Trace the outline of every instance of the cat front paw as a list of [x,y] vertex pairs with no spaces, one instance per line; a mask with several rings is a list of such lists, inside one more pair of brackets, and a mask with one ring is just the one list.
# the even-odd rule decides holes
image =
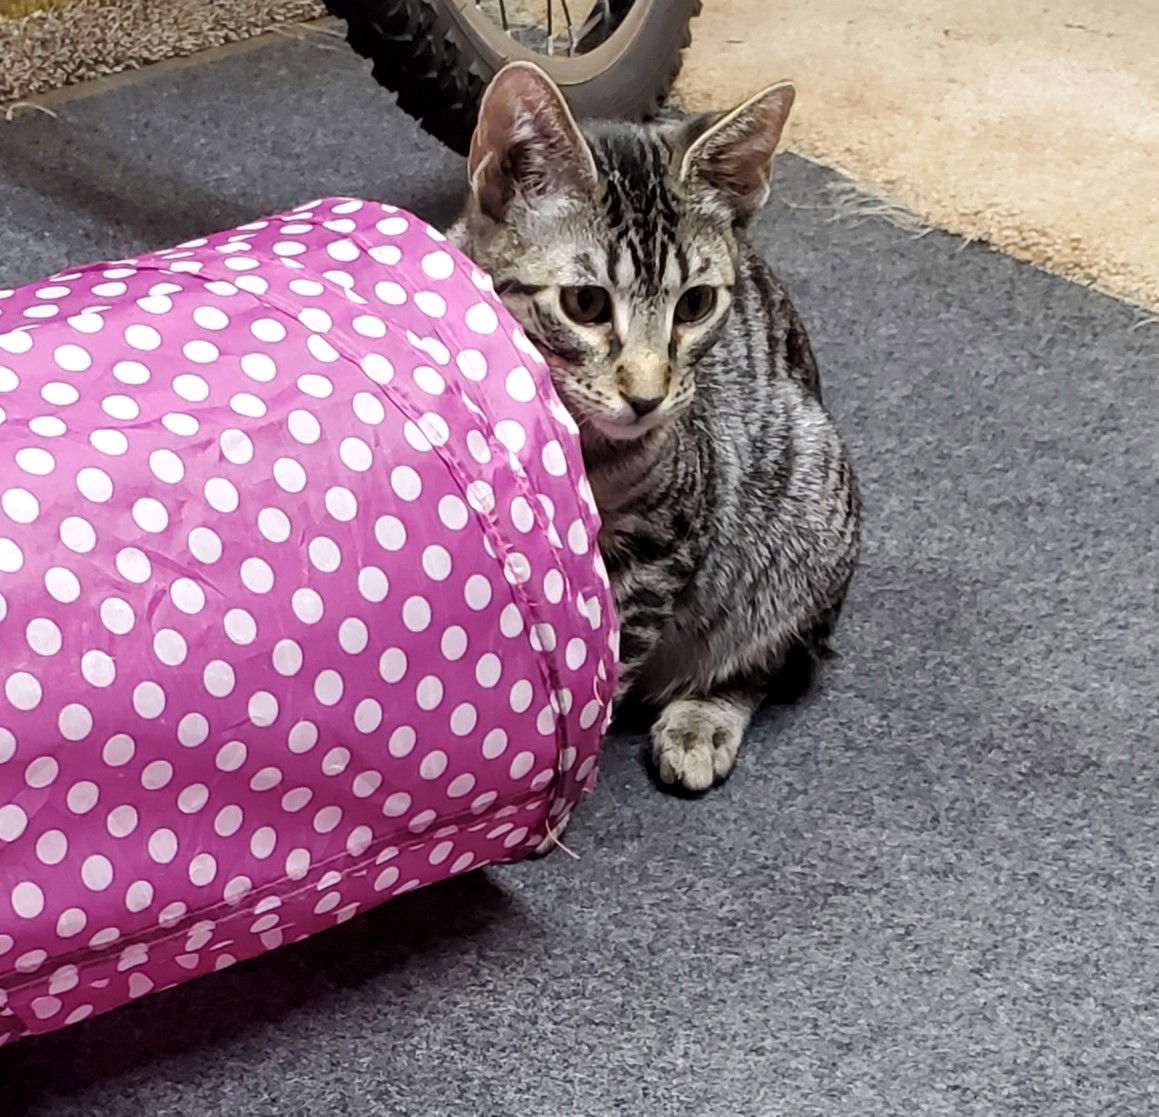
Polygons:
[[665,708],[652,730],[653,758],[659,777],[664,783],[681,785],[688,790],[697,792],[706,790],[729,773],[734,765],[750,715],[725,700],[676,700]]

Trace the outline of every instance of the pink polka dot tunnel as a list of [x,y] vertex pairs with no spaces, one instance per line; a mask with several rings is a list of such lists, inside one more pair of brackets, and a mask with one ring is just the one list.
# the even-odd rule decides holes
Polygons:
[[617,631],[574,423],[554,395],[544,362],[495,296],[490,280],[420,219],[387,205],[336,197],[155,254],[68,271],[0,296],[0,1044],[63,1026],[328,928],[400,893],[549,846],[593,782],[616,675]]

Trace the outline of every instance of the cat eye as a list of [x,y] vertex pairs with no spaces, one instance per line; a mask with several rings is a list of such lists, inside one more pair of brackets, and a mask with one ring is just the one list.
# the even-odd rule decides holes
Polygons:
[[715,308],[717,296],[715,288],[705,285],[699,285],[690,288],[682,294],[676,305],[675,312],[675,319],[678,324],[687,325],[697,324],[708,318]]
[[564,313],[576,323],[582,325],[602,325],[611,321],[612,313],[612,305],[610,296],[604,288],[592,285],[564,287],[560,291],[561,305]]

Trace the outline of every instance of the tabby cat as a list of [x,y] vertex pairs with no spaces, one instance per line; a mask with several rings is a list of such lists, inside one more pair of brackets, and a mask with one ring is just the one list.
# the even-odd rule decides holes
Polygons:
[[768,196],[773,157],[795,94],[791,84],[774,85],[725,115],[651,124],[597,123],[580,130],[553,82],[532,64],[515,63],[500,71],[485,93],[469,157],[470,198],[451,238],[490,273],[504,302],[548,360],[559,395],[579,426],[586,465],[603,521],[600,539],[622,625],[620,695],[631,693],[659,711],[652,729],[653,758],[661,780],[701,792],[731,772],[748,723],[789,655],[823,655],[852,574],[859,546],[860,499],[849,459],[821,400],[818,373],[806,333],[783,287],[745,240],[745,227]]

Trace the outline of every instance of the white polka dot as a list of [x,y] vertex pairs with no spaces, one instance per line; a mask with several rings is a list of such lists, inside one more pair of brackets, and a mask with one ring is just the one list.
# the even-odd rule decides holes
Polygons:
[[28,420],[29,430],[34,434],[48,438],[60,437],[67,432],[67,426],[60,418],[53,416],[40,416]]
[[127,327],[124,332],[124,341],[132,348],[143,351],[149,351],[156,350],[161,344],[161,335],[157,330],[150,326],[142,324],[134,324]]
[[194,363],[209,364],[219,359],[220,352],[217,346],[205,339],[194,339],[184,343],[182,351],[186,359]]
[[133,547],[127,547],[118,552],[115,560],[118,571],[126,580],[137,584],[142,584],[150,579],[152,572],[151,563],[146,555],[140,549]]
[[[116,838],[123,838],[132,833],[138,825],[139,817],[137,810],[132,805],[124,804],[115,808],[108,813],[106,821],[106,827],[110,835]],[[182,810],[186,810],[183,799],[179,797],[179,805]]]
[[71,741],[79,741],[84,739],[91,731],[93,727],[93,717],[87,707],[79,703],[70,703],[62,708],[58,718],[58,728],[65,739]]
[[135,746],[132,738],[125,734],[116,734],[108,739],[102,750],[102,758],[105,764],[112,767],[120,767],[125,765],[133,758],[135,751]]
[[7,574],[13,574],[24,565],[24,553],[11,539],[0,539],[0,569]]
[[[59,938],[70,938],[82,932],[87,924],[87,917],[83,910],[74,907],[63,910],[56,924],[56,932]],[[90,1005],[81,1005],[66,1017],[66,1023],[75,1023],[91,1014],[94,1008]]]
[[478,719],[477,711],[471,703],[459,703],[452,713],[450,721],[451,732],[458,736],[466,736],[472,732],[476,726]]
[[52,866],[60,863],[66,857],[69,846],[66,834],[58,829],[50,829],[41,834],[37,841],[35,849],[37,858],[44,864]]
[[203,670],[203,684],[207,692],[214,697],[221,698],[228,696],[233,691],[236,681],[235,673],[231,665],[223,660],[217,659],[208,662]]
[[160,790],[169,784],[173,776],[173,766],[166,760],[156,760],[146,765],[141,774],[141,786],[147,790]]
[[5,695],[12,706],[21,711],[28,711],[36,708],[40,702],[43,694],[41,684],[33,675],[27,672],[20,671],[9,675],[5,683]]
[[58,367],[65,371],[72,372],[83,372],[91,366],[92,360],[90,353],[80,345],[74,344],[64,344],[57,347],[54,351],[53,358]]
[[350,764],[351,756],[349,749],[342,747],[337,747],[328,751],[322,760],[321,767],[323,774],[328,777],[334,777],[342,774]]
[[300,376],[297,381],[297,385],[300,391],[316,399],[327,399],[333,392],[333,383],[326,377],[319,374],[311,373]]
[[[411,806],[411,796],[405,792],[395,792],[386,799],[383,806],[382,813],[388,817],[401,817]],[[397,880],[397,868],[394,875]]]
[[396,552],[401,550],[405,546],[407,535],[406,530],[401,520],[392,515],[385,515],[378,518],[375,524],[375,536],[379,544],[387,551]]
[[388,648],[382,654],[379,661],[379,674],[388,683],[395,683],[402,679],[407,670],[407,659],[405,653],[400,648]]
[[354,617],[347,617],[340,626],[338,636],[339,644],[346,653],[353,655],[361,653],[367,646],[369,635],[367,626],[361,619]]
[[105,688],[111,685],[115,679],[116,673],[115,663],[108,654],[98,649],[91,649],[83,654],[81,660],[81,674],[90,685],[101,688]]
[[77,553],[86,554],[92,551],[96,543],[96,534],[91,524],[86,520],[78,516],[68,516],[61,523],[59,532],[62,543],[69,549]]
[[311,865],[309,850],[298,848],[291,851],[287,856],[285,863],[285,871],[287,876],[294,880],[299,880],[306,876]]
[[324,613],[324,604],[320,595],[313,588],[304,587],[294,591],[290,602],[295,616],[305,624],[313,624],[321,620]]
[[190,748],[199,746],[208,738],[209,726],[207,719],[201,713],[191,713],[184,716],[179,723],[177,733],[179,742],[185,747]]
[[481,687],[491,689],[496,685],[502,673],[502,661],[495,653],[489,652],[481,657],[476,665],[475,674],[476,680]]
[[442,702],[444,694],[444,687],[440,679],[432,675],[426,675],[418,684],[416,688],[416,701],[421,709],[429,711],[435,709]]
[[244,820],[244,815],[240,807],[235,804],[230,804],[220,809],[215,816],[213,827],[216,834],[221,837],[226,838],[231,837],[238,832]]
[[227,636],[233,643],[244,646],[252,643],[257,636],[257,625],[253,616],[244,609],[235,608],[227,611],[223,619],[224,627]]
[[303,661],[303,654],[299,645],[291,639],[285,638],[278,641],[273,650],[272,658],[275,670],[284,677],[290,677],[294,675],[301,669]]
[[473,574],[466,581],[464,585],[464,599],[469,608],[477,612],[489,606],[493,593],[491,585],[487,578],[480,574]]
[[250,844],[251,852],[256,859],[267,859],[272,853],[277,843],[277,834],[273,827],[263,825],[252,836]]
[[6,489],[0,497],[0,508],[9,519],[16,523],[25,524],[30,524],[38,518],[40,511],[39,503],[35,496],[25,488],[16,488]]
[[250,329],[253,336],[260,341],[267,343],[276,343],[284,340],[287,335],[286,329],[282,323],[274,319],[268,318],[260,318],[251,323]]
[[169,828],[159,828],[150,835],[147,845],[149,855],[151,859],[160,864],[167,864],[173,861],[176,854],[178,844],[176,834]]
[[446,495],[440,499],[438,506],[438,515],[443,525],[453,530],[461,530],[466,524],[468,520],[468,510],[465,504],[459,497],[452,495]]
[[80,584],[74,573],[66,568],[55,566],[47,570],[44,577],[45,587],[50,596],[60,603],[70,603],[78,599],[80,595]]
[[222,513],[231,513],[237,510],[240,500],[238,490],[229,480],[219,477],[207,479],[204,486],[204,493],[207,503],[215,510]]
[[236,414],[250,418],[259,418],[265,415],[267,408],[263,400],[255,394],[247,392],[240,392],[232,396],[230,400],[230,407]]
[[170,587],[170,597],[175,607],[187,615],[194,615],[200,612],[204,608],[206,601],[205,592],[197,582],[189,578],[182,577],[177,579]]
[[381,318],[373,315],[364,314],[354,318],[352,325],[356,333],[367,338],[379,339],[387,335],[387,326]]
[[378,384],[385,385],[390,383],[394,375],[394,369],[390,362],[385,356],[375,353],[366,354],[361,360],[360,366],[365,374]]
[[[331,344],[318,334],[311,334],[307,339],[306,345],[309,352],[316,360],[324,362],[334,362],[340,358],[340,354]],[[329,381],[325,381],[328,387],[332,388]],[[326,395],[331,394],[328,389]]]
[[448,784],[446,792],[449,798],[463,798],[474,790],[477,782],[475,776],[469,773],[463,773],[456,777]]
[[90,436],[90,443],[97,451],[108,456],[120,456],[126,453],[128,448],[128,440],[122,431],[103,429],[99,429],[92,432]]
[[301,409],[296,409],[287,416],[287,427],[291,436],[298,442],[305,445],[311,445],[317,442],[321,435],[321,425],[315,416],[309,412]]
[[82,880],[86,887],[93,891],[103,891],[111,885],[114,873],[112,864],[108,858],[99,854],[93,854],[86,858],[82,864],[81,871]]
[[327,490],[325,497],[325,505],[328,513],[334,518],[344,523],[352,521],[356,517],[358,507],[356,498],[349,489],[339,486],[334,486]]
[[429,603],[423,598],[417,595],[411,597],[404,603],[402,615],[405,627],[412,632],[423,632],[429,627],[431,620],[431,609]]
[[154,653],[159,660],[168,666],[178,666],[185,661],[187,654],[187,645],[183,636],[175,630],[170,628],[163,628],[154,635],[153,642]]
[[313,828],[320,834],[330,833],[337,827],[342,817],[342,810],[337,806],[332,805],[323,808],[317,812],[313,820]]
[[78,401],[80,397],[79,391],[72,385],[57,381],[52,381],[44,385],[41,389],[41,395],[45,402],[57,407],[70,406]]
[[44,907],[44,894],[38,885],[30,881],[24,881],[16,884],[11,893],[11,902],[13,910],[18,917],[26,919],[34,919],[40,915]]
[[497,423],[495,427],[495,434],[498,440],[509,450],[514,453],[518,453],[526,443],[526,433],[520,423],[514,420],[506,419]]
[[183,437],[191,437],[197,434],[200,428],[200,422],[193,415],[177,412],[169,412],[162,417],[162,425],[173,434]]
[[47,618],[36,618],[28,623],[26,630],[26,639],[29,646],[33,651],[42,656],[51,656],[58,653],[62,645],[62,636],[59,627],[51,620]]
[[269,541],[275,543],[285,542],[289,538],[291,531],[291,525],[289,519],[284,512],[276,508],[269,507],[261,510],[258,516],[258,527],[261,534]]
[[534,765],[535,760],[533,752],[528,751],[524,751],[517,754],[512,760],[509,769],[509,774],[512,779],[521,779],[527,775]]
[[169,523],[168,511],[162,503],[154,498],[144,497],[134,502],[132,509],[132,517],[139,528],[147,533],[156,534],[165,530]]
[[414,296],[414,304],[423,313],[429,317],[436,318],[441,318],[445,316],[447,309],[446,300],[433,291],[418,291]]
[[329,242],[326,248],[327,254],[333,259],[340,262],[350,262],[355,260],[361,255],[361,251],[353,241],[346,239]]
[[445,380],[435,369],[428,366],[419,366],[414,369],[413,376],[415,384],[425,392],[431,395],[442,395],[445,390],[446,384]]
[[288,813],[295,813],[305,807],[313,797],[313,791],[306,787],[298,787],[288,791],[281,797],[281,808]]
[[489,335],[497,329],[499,323],[497,315],[490,305],[483,303],[478,303],[468,309],[464,317],[465,323],[470,330],[481,335]]
[[193,321],[202,328],[215,331],[227,328],[231,322],[228,316],[218,308],[210,306],[200,306],[193,311]]
[[145,681],[138,684],[133,690],[133,707],[141,718],[152,719],[159,717],[164,710],[166,702],[165,692],[155,681]]
[[56,779],[59,774],[59,762],[51,756],[42,756],[33,760],[27,765],[24,776],[25,782],[29,787],[38,789],[51,785]]
[[219,440],[219,445],[223,456],[232,464],[241,465],[249,464],[254,455],[254,448],[251,439],[242,431],[232,427],[222,433]]
[[251,723],[260,728],[271,725],[278,719],[279,705],[275,696],[267,691],[257,691],[248,700],[247,711]]
[[197,886],[205,886],[212,882],[217,873],[217,861],[210,853],[202,853],[195,856],[190,863],[188,873],[191,883]]
[[586,730],[591,728],[599,718],[602,711],[601,704],[594,699],[585,705],[580,715],[580,724],[582,728]]
[[277,371],[277,366],[271,357],[263,353],[250,353],[242,356],[240,363],[243,373],[252,380],[263,383],[271,381],[275,378]]
[[28,820],[27,815],[21,807],[15,804],[8,804],[0,807],[0,842],[14,842],[25,832]]
[[10,730],[4,728],[0,728],[0,764],[8,762],[15,753],[16,747],[16,741],[15,737]]
[[274,574],[272,569],[266,561],[257,557],[249,557],[241,565],[241,579],[246,588],[255,593],[267,593],[274,585]]
[[424,272],[432,279],[441,280],[449,278],[454,273],[454,260],[446,251],[439,250],[427,254],[422,258],[421,265]]
[[299,462],[289,457],[280,457],[275,462],[273,472],[276,483],[285,491],[296,494],[300,492],[305,488],[307,479],[305,470]]
[[531,402],[536,397],[536,387],[533,379],[527,369],[523,366],[519,366],[508,373],[505,383],[507,394],[514,400],[521,403]]
[[243,765],[248,754],[248,749],[244,742],[237,740],[226,742],[218,751],[215,758],[215,765],[222,772],[232,772],[237,770]]
[[522,714],[530,707],[534,694],[532,685],[528,680],[524,679],[516,682],[511,688],[509,695],[509,703],[513,711],[518,714]]
[[325,669],[315,678],[314,693],[317,700],[324,705],[329,706],[336,705],[341,699],[344,689],[344,682],[341,675],[334,669]]
[[481,479],[477,479],[468,485],[467,494],[467,502],[475,511],[488,515],[494,511],[495,505],[494,491],[488,482]]
[[24,472],[37,476],[45,476],[52,472],[55,467],[55,459],[51,453],[39,447],[27,447],[17,451],[15,455],[16,465]]
[[342,461],[351,471],[366,472],[373,465],[373,454],[369,445],[363,440],[353,436],[342,439],[339,450],[339,454]]

